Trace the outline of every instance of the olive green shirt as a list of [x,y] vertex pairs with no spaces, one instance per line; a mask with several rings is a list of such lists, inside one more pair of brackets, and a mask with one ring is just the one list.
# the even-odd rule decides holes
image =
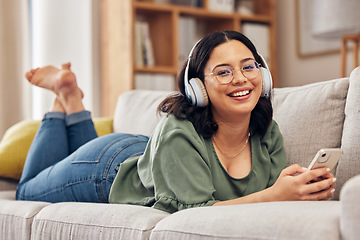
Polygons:
[[213,205],[216,201],[235,199],[264,189],[274,184],[281,171],[285,167],[286,157],[283,145],[283,139],[277,123],[273,120],[263,139],[251,128],[251,142],[252,168],[247,177],[238,179],[231,177],[223,167],[219,160],[213,145],[211,138],[204,138],[196,132],[191,122],[177,119],[172,115],[163,118],[154,131],[142,156],[129,158],[121,164],[111,189],[109,199],[110,203],[132,204],[150,206],[171,213],[188,208]]

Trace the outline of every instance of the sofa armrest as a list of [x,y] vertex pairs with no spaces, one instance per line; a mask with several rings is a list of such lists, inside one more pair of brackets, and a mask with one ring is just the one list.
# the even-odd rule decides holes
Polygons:
[[346,240],[357,239],[360,235],[360,204],[360,175],[357,175],[346,182],[343,187],[340,194],[341,208],[340,226],[342,237],[342,239]]

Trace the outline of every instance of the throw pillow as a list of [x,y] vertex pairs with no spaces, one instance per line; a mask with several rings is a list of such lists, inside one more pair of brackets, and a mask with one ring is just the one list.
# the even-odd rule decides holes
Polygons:
[[[0,177],[9,178],[19,180],[21,176],[22,171],[26,156],[31,144],[34,137],[40,124],[40,120],[24,120],[14,125],[8,129],[4,135],[2,140],[0,143]],[[99,136],[107,134],[112,133],[113,127],[112,128],[113,120],[110,118],[95,118],[94,121],[95,128]]]
[[304,167],[308,166],[318,150],[322,148],[337,148],[341,146],[341,141],[343,126],[345,115],[344,111],[349,83],[349,79],[345,78],[315,83],[298,87],[280,88],[274,89],[273,96],[274,119],[278,122],[279,126],[284,138],[284,145],[287,155],[288,165],[296,163]]

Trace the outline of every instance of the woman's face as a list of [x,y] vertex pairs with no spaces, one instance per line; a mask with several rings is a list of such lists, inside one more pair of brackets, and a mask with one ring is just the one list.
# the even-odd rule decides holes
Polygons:
[[[244,62],[250,59],[254,61],[254,57],[251,51],[242,43],[236,40],[231,40],[214,48],[206,65],[204,71],[205,78],[204,82],[211,104],[212,112],[215,120],[229,121],[242,119],[250,116],[260,97],[261,93],[261,75],[260,71],[255,78],[250,80],[244,77],[244,76],[240,70]],[[212,73],[215,68],[221,66],[228,66],[234,69],[234,78],[229,84],[222,84],[216,79],[214,75],[207,75]]]

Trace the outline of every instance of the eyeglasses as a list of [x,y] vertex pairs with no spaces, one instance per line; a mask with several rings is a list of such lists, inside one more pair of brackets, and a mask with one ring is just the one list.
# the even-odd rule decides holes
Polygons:
[[[234,72],[236,68],[234,70],[232,67],[228,66],[219,66],[215,68],[214,68],[212,72],[212,73],[205,75],[206,76],[214,75],[218,82],[222,84],[227,84],[231,82],[233,80],[234,76]],[[240,68],[240,70],[244,77],[248,79],[249,80],[251,80],[257,77],[259,73],[259,65],[256,61],[252,60],[246,60],[248,61],[244,62]]]

